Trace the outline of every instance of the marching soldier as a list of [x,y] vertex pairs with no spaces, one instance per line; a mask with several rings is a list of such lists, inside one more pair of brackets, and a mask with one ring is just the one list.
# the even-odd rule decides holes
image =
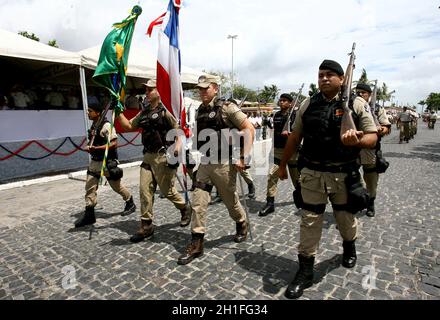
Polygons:
[[[381,162],[381,153],[377,153],[381,148],[380,142],[381,138],[389,133],[391,128],[391,124],[389,121],[384,108],[377,104],[373,108],[369,108],[372,115],[376,117],[380,126],[377,128],[378,132],[378,141],[375,149],[362,149],[360,153],[363,170],[363,177],[370,197],[366,213],[367,216],[372,217],[375,215],[375,208],[374,203],[376,195],[379,177],[379,171],[383,171],[378,166],[380,160]],[[361,84],[361,83],[356,86],[357,95],[363,98],[367,102],[369,102],[371,97],[372,92],[371,87],[367,84]]]
[[359,97],[354,100],[352,105],[353,117],[357,130],[349,129],[341,136],[341,122],[344,111],[342,107],[339,94],[344,80],[344,72],[339,63],[331,60],[324,60],[319,68],[318,83],[320,92],[305,100],[298,111],[292,132],[289,137],[280,166],[279,176],[282,180],[287,179],[286,165],[298,148],[302,139],[304,138],[300,153],[300,157],[304,164],[300,179],[303,208],[300,229],[300,241],[298,249],[299,269],[294,279],[289,285],[285,293],[286,298],[295,299],[302,295],[304,289],[310,287],[313,283],[313,269],[315,257],[321,236],[325,209],[329,198],[332,205],[338,229],[343,239],[343,250],[342,265],[347,268],[353,268],[357,261],[355,243],[357,236],[357,221],[355,215],[359,207],[364,207],[368,198],[366,190],[362,188],[357,160],[361,149],[374,147],[377,140],[377,130],[368,108],[365,108],[365,101]]
[[118,167],[117,144],[117,134],[115,129],[112,130],[110,122],[106,120],[99,122],[103,109],[101,105],[91,105],[88,109],[88,118],[94,122],[89,131],[89,144],[93,139],[93,144],[85,149],[91,154],[91,161],[87,173],[87,179],[85,187],[86,193],[85,198],[86,206],[84,215],[74,223],[76,228],[96,223],[95,211],[94,209],[97,203],[97,193],[105,151],[109,135],[110,135],[110,144],[107,159],[107,165],[105,169],[104,174],[113,190],[117,193],[121,195],[125,202],[125,208],[121,215],[125,216],[135,212],[136,208],[132,196],[125,186],[120,182],[123,175],[122,169]]
[[411,115],[408,110],[407,107],[403,107],[403,111],[399,114],[398,118],[398,122],[400,125],[400,138],[399,143],[402,143],[404,139],[407,143],[409,143],[410,137],[410,127],[412,119]]
[[[236,222],[236,233],[233,240],[238,243],[245,241],[248,233],[248,226],[246,214],[240,203],[236,188],[237,170],[241,171],[245,170],[245,159],[250,153],[254,136],[254,127],[235,103],[226,103],[217,97],[219,89],[217,77],[201,76],[197,84],[202,102],[198,110],[196,118],[197,147],[202,155],[201,163],[198,169],[196,187],[192,199],[192,238],[184,253],[178,259],[178,264],[185,265],[189,263],[194,259],[204,254],[204,238],[206,231],[206,215],[212,189],[215,186],[229,212],[230,217]],[[239,158],[235,163],[231,163],[230,152],[232,148],[229,135],[232,129],[238,129],[244,136],[244,144]],[[205,143],[207,135],[210,139]],[[235,164],[236,169],[232,168]]]
[[[139,231],[130,238],[131,242],[136,243],[149,238],[154,235],[154,227],[153,222],[154,216],[153,212],[154,194],[158,186],[163,195],[174,204],[181,214],[180,226],[183,227],[189,225],[191,218],[191,208],[177,191],[175,187],[176,172],[179,165],[169,164],[167,160],[167,151],[173,142],[166,141],[166,136],[169,131],[174,129],[178,129],[177,121],[163,105],[156,87],[156,81],[150,79],[146,84],[146,97],[149,103],[139,114],[129,121],[123,114],[119,114],[119,120],[122,127],[126,130],[132,131],[138,128],[143,128],[142,139],[144,156],[140,171],[141,225]],[[175,157],[180,150],[180,138],[177,138],[175,152]]]
[[[288,114],[290,109],[296,107],[291,105],[294,99],[289,93],[283,93],[280,97],[279,101],[280,111],[276,112],[273,118],[274,134],[273,132],[274,150],[274,164],[270,170],[267,181],[267,200],[265,207],[259,211],[259,216],[266,216],[275,211],[274,203],[277,190],[279,167],[285,146],[288,138],[289,132],[291,128],[287,128],[288,124],[293,125],[297,110],[292,110],[292,114]],[[299,189],[299,173],[296,158],[291,158],[288,163],[289,172],[292,183],[297,191]],[[300,203],[295,202],[296,206],[300,206]],[[291,117],[289,122],[289,116]]]

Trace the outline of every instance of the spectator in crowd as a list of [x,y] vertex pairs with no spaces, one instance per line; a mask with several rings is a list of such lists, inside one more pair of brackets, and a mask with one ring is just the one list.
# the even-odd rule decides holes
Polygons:
[[1,92],[0,93],[0,110],[10,110],[9,106],[8,105],[8,101],[6,96]]
[[23,92],[23,87],[20,85],[14,85],[12,89],[11,90],[11,96],[13,100],[13,104],[15,109],[19,110],[23,110],[27,109],[30,105],[31,100],[28,95]]
[[66,101],[63,95],[59,90],[59,88],[55,87],[55,89],[47,94],[45,98],[45,101],[50,109],[62,109],[65,102]]
[[69,109],[75,110],[80,109],[80,100],[78,97],[77,91],[73,88],[71,88],[67,97],[67,105]]
[[129,109],[137,109],[137,110],[141,109],[140,107],[139,100],[136,96],[135,92],[134,91],[130,91],[128,96],[126,97],[125,102],[125,107]]

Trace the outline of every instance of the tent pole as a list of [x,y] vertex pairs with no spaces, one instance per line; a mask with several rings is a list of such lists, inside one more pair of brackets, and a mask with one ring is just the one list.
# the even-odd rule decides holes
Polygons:
[[[80,83],[82,95],[83,107],[84,120],[85,130],[85,136],[87,140],[88,138],[89,123],[88,118],[88,111],[87,113],[88,107],[87,95],[86,80],[85,71],[83,67],[81,66],[79,70],[80,74]],[[89,162],[90,163],[91,158],[90,154],[88,154]]]

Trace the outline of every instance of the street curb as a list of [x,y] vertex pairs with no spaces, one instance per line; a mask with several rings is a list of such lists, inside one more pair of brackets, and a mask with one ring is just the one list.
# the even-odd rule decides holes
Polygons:
[[[45,183],[60,180],[73,178],[86,175],[87,170],[81,170],[83,171],[71,172],[71,173],[42,178],[20,181],[2,185],[0,185],[0,191],[23,187],[32,185]],[[118,166],[124,168],[134,167],[139,166],[143,162],[139,161],[137,162],[133,162],[120,165]]]

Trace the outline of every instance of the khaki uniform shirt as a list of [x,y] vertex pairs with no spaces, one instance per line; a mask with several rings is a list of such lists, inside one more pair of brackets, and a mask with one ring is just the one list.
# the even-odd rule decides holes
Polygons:
[[[375,165],[376,161],[376,150],[374,149],[362,149],[360,154],[361,160],[361,164],[364,165]],[[391,124],[389,121],[384,108],[380,106],[379,111],[377,116],[378,120],[378,121],[381,126],[391,126]]]
[[402,122],[410,122],[411,120],[411,115],[409,111],[408,110],[404,112],[401,112],[398,117],[399,121]]

